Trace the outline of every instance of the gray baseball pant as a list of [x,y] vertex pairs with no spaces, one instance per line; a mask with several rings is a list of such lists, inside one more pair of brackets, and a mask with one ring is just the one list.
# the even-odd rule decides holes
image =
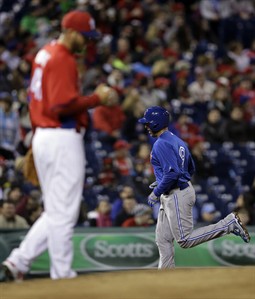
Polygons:
[[183,248],[190,248],[210,240],[226,235],[233,231],[235,220],[233,214],[230,214],[226,217],[218,222],[218,223],[203,227],[198,228],[194,230],[193,227],[193,217],[192,210],[196,200],[195,192],[191,182],[188,187],[182,191],[178,188],[173,190],[167,195],[161,195],[160,200],[161,202],[156,229],[156,243],[158,247],[160,256],[158,268],[162,269],[167,268],[175,268],[174,255],[174,239]]

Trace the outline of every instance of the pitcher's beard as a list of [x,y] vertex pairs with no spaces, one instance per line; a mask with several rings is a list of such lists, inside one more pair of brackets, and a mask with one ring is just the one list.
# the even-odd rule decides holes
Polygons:
[[84,44],[82,45],[78,43],[74,42],[72,45],[72,53],[83,53],[84,50],[85,52],[85,48],[86,48]]

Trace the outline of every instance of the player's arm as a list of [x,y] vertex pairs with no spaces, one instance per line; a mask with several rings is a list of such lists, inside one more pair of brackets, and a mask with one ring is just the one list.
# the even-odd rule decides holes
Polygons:
[[54,62],[54,65],[49,64],[49,70],[47,74],[47,94],[51,94],[50,103],[50,108],[53,113],[59,116],[70,116],[78,114],[88,109],[93,108],[101,104],[108,104],[110,96],[116,96],[112,89],[107,87],[103,84],[96,89],[94,94],[87,96],[81,96],[79,93],[77,84],[78,80],[78,75],[75,62],[74,60],[69,60],[64,63],[62,62]]
[[88,96],[73,98],[75,99],[70,99],[70,101],[66,103],[53,105],[51,107],[51,111],[55,114],[56,114],[60,116],[68,116],[75,115],[87,110],[88,109],[93,108],[97,106],[102,103],[101,102],[99,96],[95,94],[91,94],[93,95]]
[[87,110],[95,107],[99,105],[103,105],[110,106],[112,102],[114,102],[113,98],[118,96],[117,94],[112,88],[108,87],[104,84],[100,84],[93,94],[88,96],[80,96],[69,101],[69,102],[52,106],[52,111],[57,114],[61,116],[64,116],[75,115]]

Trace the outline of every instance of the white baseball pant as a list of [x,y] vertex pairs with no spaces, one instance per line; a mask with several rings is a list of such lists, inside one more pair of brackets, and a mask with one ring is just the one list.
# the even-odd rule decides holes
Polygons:
[[76,276],[76,272],[71,269],[71,265],[73,257],[73,250],[72,241],[73,229],[76,223],[79,211],[84,182],[85,170],[85,157],[83,137],[73,129],[49,128],[37,128],[33,138],[32,145],[35,163],[43,194],[44,208],[44,212],[29,231],[19,248],[13,250],[11,254],[8,258],[21,272],[27,272],[32,261],[48,248],[51,263],[50,270],[50,275],[52,279],[71,278]]

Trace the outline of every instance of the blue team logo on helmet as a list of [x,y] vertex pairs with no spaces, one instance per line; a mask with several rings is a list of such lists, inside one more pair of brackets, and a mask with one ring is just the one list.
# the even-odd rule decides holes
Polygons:
[[165,108],[157,106],[154,106],[147,109],[144,114],[144,117],[139,119],[138,122],[141,123],[146,124],[152,132],[157,132],[161,130],[166,127],[168,127],[169,123],[170,114],[169,113]]

